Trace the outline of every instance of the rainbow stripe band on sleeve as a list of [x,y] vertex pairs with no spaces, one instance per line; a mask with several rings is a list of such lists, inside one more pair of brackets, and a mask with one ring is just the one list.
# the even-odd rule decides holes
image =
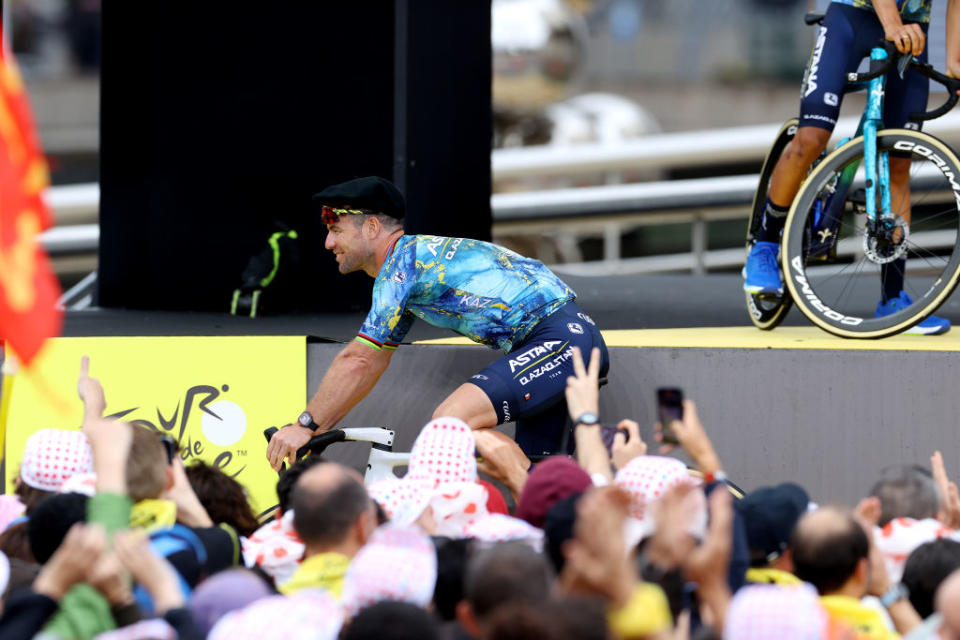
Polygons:
[[355,339],[360,342],[377,350],[385,349],[390,350],[396,350],[399,345],[399,343],[388,341],[382,343],[362,333],[358,333]]

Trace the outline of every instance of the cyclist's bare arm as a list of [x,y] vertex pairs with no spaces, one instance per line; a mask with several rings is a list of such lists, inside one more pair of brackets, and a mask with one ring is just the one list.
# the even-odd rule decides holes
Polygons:
[[904,25],[901,19],[896,0],[873,0],[874,10],[884,29],[885,38],[894,43],[900,53],[910,53],[915,56],[920,55],[925,47],[925,36],[919,25],[915,24]]
[[960,0],[949,0],[946,13],[946,59],[947,75],[956,78],[960,78]]
[[318,427],[313,434],[305,428],[283,428],[271,438],[267,451],[267,457],[273,469],[278,470],[284,458],[295,456],[297,450],[308,442],[312,435],[327,431],[335,426],[345,415],[369,393],[389,364],[394,350],[377,350],[355,341],[350,343],[339,353],[331,364],[307,408]]

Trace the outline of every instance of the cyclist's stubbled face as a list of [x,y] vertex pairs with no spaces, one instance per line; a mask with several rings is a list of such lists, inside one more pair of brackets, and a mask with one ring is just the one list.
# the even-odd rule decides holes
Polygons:
[[337,221],[327,226],[328,232],[324,247],[334,253],[341,275],[364,269],[366,263],[374,254],[369,242],[362,232],[362,228],[366,221],[366,216],[352,215],[339,216]]

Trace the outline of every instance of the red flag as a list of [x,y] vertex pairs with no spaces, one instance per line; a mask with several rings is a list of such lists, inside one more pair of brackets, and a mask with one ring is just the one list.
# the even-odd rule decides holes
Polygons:
[[26,365],[35,356],[46,338],[59,334],[62,323],[62,312],[55,306],[61,291],[45,251],[39,243],[37,235],[51,225],[52,217],[41,195],[49,182],[47,168],[39,143],[23,84],[12,57],[0,35],[0,339],[5,340]]

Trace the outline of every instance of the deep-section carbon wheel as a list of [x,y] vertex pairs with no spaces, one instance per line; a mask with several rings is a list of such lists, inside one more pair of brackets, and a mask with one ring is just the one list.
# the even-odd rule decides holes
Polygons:
[[[763,164],[757,190],[755,194],[747,229],[746,250],[748,255],[762,223],[762,211],[768,191],[770,178],[776,165],[784,150],[793,138],[797,130],[798,119],[791,119],[786,122],[780,130]],[[784,294],[780,296],[757,295],[745,292],[747,310],[754,325],[763,330],[771,330],[780,324],[790,309],[792,303],[788,292],[784,289]]]
[[[863,137],[857,137],[835,150],[814,169],[801,187],[786,221],[782,245],[782,262],[788,290],[799,308],[812,322],[831,333],[848,338],[879,338],[902,332],[932,314],[952,293],[960,275],[960,162],[947,145],[929,134],[903,129],[879,130],[877,137],[878,165],[889,157],[891,174],[897,171],[908,176],[909,189],[891,189],[891,213],[881,216],[880,189],[876,189],[878,219],[870,224],[864,212]],[[882,290],[881,273],[891,273],[881,265],[906,258],[903,290],[913,301],[888,316],[875,317]],[[831,223],[825,223],[823,212],[843,184],[843,173],[856,176],[842,207]]]

